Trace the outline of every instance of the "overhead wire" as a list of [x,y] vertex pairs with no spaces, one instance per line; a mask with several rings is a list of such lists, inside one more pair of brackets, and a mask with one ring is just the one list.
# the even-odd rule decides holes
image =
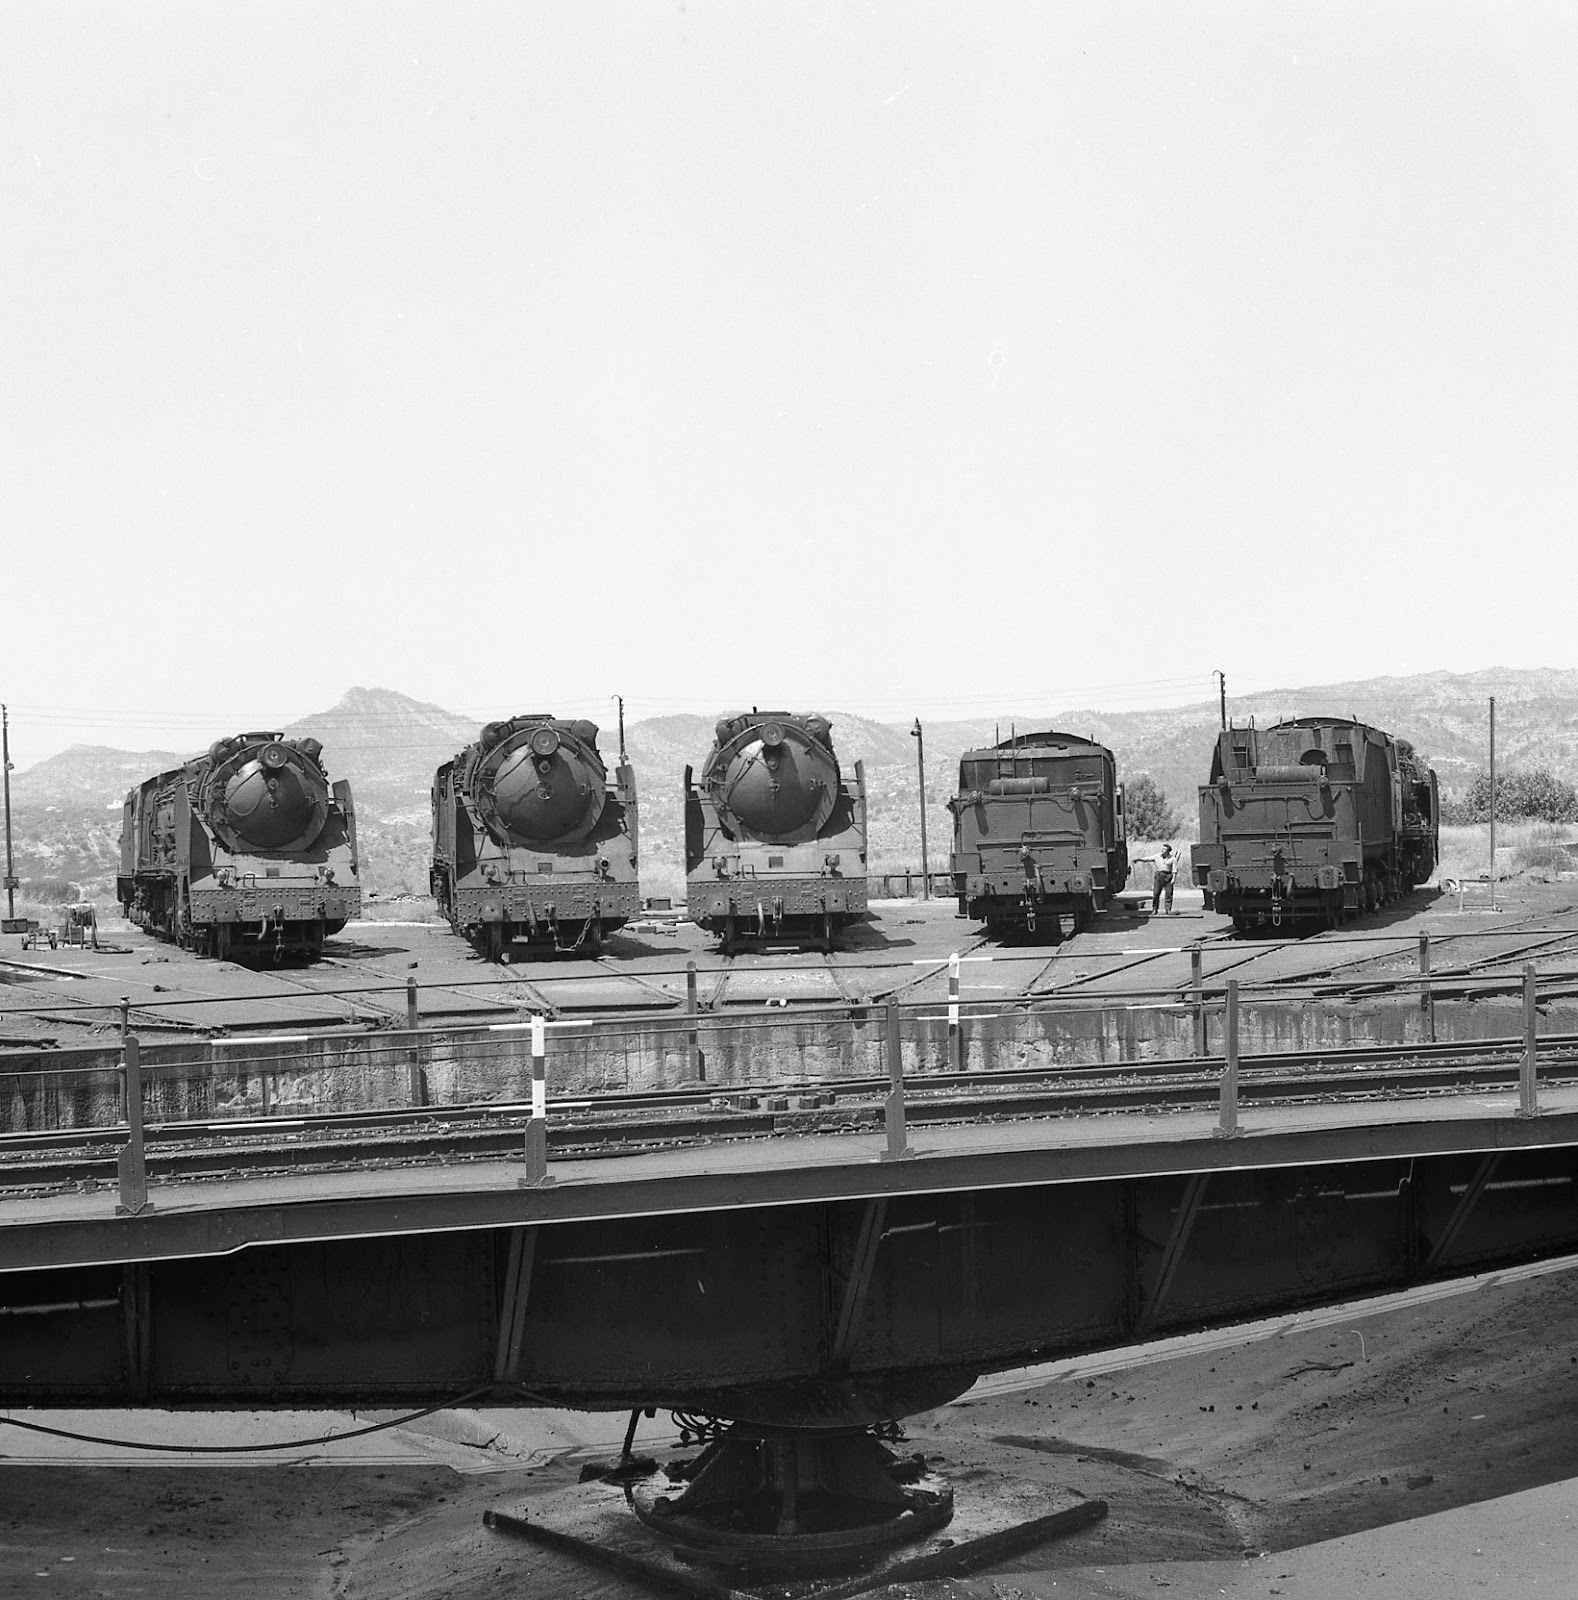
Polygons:
[[[252,722],[261,727],[285,727],[335,716],[338,705],[289,714],[277,707],[262,715],[255,706],[238,711],[233,704],[221,709],[145,706],[123,708],[54,706],[15,702],[10,705],[13,721],[44,727],[83,727],[194,728]],[[860,703],[866,711],[894,708],[912,712],[918,700],[922,709],[933,715],[947,708],[998,707],[1017,704],[1068,705],[1082,696],[1145,696],[1197,688],[1206,694],[1210,681],[1197,674],[1173,677],[1054,686],[1027,699],[1023,684],[1013,689],[931,700],[924,696],[865,698]],[[641,694],[625,696],[627,721],[631,713],[717,715],[736,702],[709,695],[668,696]],[[454,709],[404,696],[417,708],[433,710],[446,717],[484,721],[519,713],[518,703],[472,704]],[[616,698],[612,695],[565,700],[549,695],[555,714],[605,712]],[[387,709],[359,708],[344,713],[362,722],[403,724],[411,721],[412,711],[404,706]],[[824,702],[833,696],[812,696]],[[845,714],[859,714],[846,705]]]

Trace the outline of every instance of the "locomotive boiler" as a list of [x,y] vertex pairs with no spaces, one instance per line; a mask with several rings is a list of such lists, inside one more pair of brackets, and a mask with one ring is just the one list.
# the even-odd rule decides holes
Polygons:
[[957,793],[948,803],[954,822],[952,869],[960,914],[986,923],[989,934],[1021,934],[1057,942],[1066,915],[1078,932],[1125,887],[1128,872],[1124,796],[1110,749],[1077,735],[1050,730],[1017,736],[989,748],[967,751],[961,758]]
[[516,942],[544,951],[578,950],[596,955],[605,937],[639,912],[637,795],[634,774],[622,757],[611,780],[598,748],[596,724],[585,720],[561,720],[549,714],[525,714],[485,725],[478,739],[436,770],[432,792],[433,857],[430,876],[432,892],[442,914],[489,959],[507,961]]
[[867,816],[863,765],[855,762],[853,786],[843,779],[826,716],[752,712],[723,719],[717,724],[714,746],[697,779],[687,766],[685,776],[688,915],[700,926],[719,936],[726,954],[744,937],[815,937],[830,951],[841,929],[867,912]]
[[221,958],[256,952],[275,957],[288,952],[314,954],[360,910],[354,807],[348,782],[330,783],[317,739],[286,739],[279,733],[253,732],[218,741],[203,755],[129,790],[124,802],[117,893],[128,919],[186,948]]
[[1438,788],[1435,773],[1419,760],[1408,742],[1351,719],[1306,716],[1265,729],[1229,727],[1218,736],[1209,782],[1200,788],[1200,841],[1192,850],[1193,881],[1203,889],[1206,907],[1229,915],[1237,928],[1308,923],[1329,927],[1406,894],[1432,874],[1439,854]]

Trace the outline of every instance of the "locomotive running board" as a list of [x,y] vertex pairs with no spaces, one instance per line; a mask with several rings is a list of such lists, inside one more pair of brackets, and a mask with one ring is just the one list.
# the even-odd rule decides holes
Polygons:
[[654,1586],[707,1600],[843,1600],[894,1583],[958,1576],[1022,1553],[1053,1538],[1075,1533],[1106,1518],[1107,1503],[1048,1485],[994,1474],[989,1483],[977,1482],[955,1492],[953,1519],[933,1534],[879,1553],[856,1573],[772,1579],[757,1573],[741,1576],[684,1562],[671,1546],[637,1522],[620,1483],[595,1480],[491,1509],[484,1514],[484,1525]]

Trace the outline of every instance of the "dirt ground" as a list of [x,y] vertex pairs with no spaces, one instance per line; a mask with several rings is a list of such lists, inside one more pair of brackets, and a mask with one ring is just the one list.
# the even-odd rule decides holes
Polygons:
[[[1169,1600],[1383,1594],[1395,1600],[1480,1593],[1572,1594],[1578,1529],[1578,1271],[1522,1279],[1488,1278],[1461,1294],[1387,1310],[1298,1320],[1235,1343],[1215,1334],[1163,1360],[1141,1351],[988,1380],[964,1400],[908,1423],[910,1444],[946,1469],[959,1496],[989,1493],[996,1472],[1106,1499],[1108,1518],[1083,1532],[968,1578],[889,1587],[885,1600],[1101,1600],[1167,1593]],[[439,1464],[295,1465],[278,1467],[37,1465],[26,1435],[0,1430],[0,1595],[230,1600],[317,1596],[359,1600],[472,1600],[514,1594],[549,1600],[637,1600],[641,1587],[484,1529],[482,1511],[570,1486],[586,1451],[525,1455],[517,1442],[466,1474]]]

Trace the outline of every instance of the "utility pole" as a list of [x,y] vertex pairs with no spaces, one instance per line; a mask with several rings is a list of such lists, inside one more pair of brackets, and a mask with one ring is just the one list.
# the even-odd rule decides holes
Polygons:
[[929,900],[929,868],[927,843],[926,794],[924,759],[924,742],[922,725],[918,716],[910,733],[917,739],[917,753],[919,781],[923,900]]
[[1495,697],[1489,699],[1489,826],[1490,864],[1489,869],[1490,907],[1493,912],[1496,908],[1496,879],[1495,856],[1496,824],[1495,728]]
[[7,898],[7,912],[3,929],[5,933],[23,931],[15,915],[15,890],[19,883],[14,873],[12,826],[9,774],[13,767],[9,757],[8,708],[0,703],[0,764],[3,768],[6,861],[4,884]]
[[622,765],[626,763],[626,750],[624,720],[623,696],[615,695],[618,708],[618,732],[620,761]]
[[1218,668],[1214,674],[1219,680],[1220,714],[1221,729],[1225,731],[1227,727],[1227,718],[1225,706],[1225,673]]

